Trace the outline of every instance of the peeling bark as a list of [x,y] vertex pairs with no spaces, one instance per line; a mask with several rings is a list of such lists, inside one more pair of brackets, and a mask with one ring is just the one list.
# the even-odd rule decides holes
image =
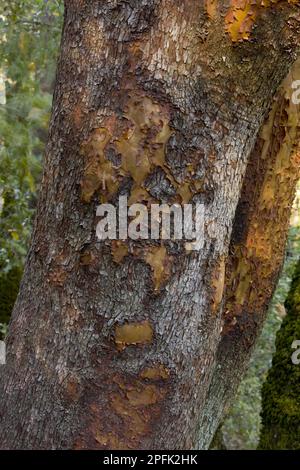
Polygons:
[[300,74],[300,64],[298,60],[278,91],[271,110],[262,128],[255,146],[251,154],[247,168],[240,199],[236,211],[226,269],[226,289],[224,303],[224,325],[217,353],[217,359],[206,402],[206,408],[200,428],[200,446],[202,446],[202,429],[211,428],[212,438],[214,432],[215,420],[226,414],[249,361],[256,340],[261,330],[274,289],[282,266],[291,211],[296,185],[300,175],[300,107],[292,102],[292,83]]
[[[82,0],[67,0],[64,27],[42,186],[32,241],[18,298],[10,326],[7,365],[0,370],[0,447],[15,449],[107,449],[190,449],[197,445],[201,420],[200,447],[207,448],[232,389],[219,395],[211,384],[217,383],[216,363],[224,320],[222,346],[232,337],[240,339],[242,349],[232,371],[221,382],[228,385],[244,367],[245,346],[257,334],[250,331],[258,316],[252,314],[253,307],[263,309],[269,300],[282,254],[282,248],[267,266],[262,287],[264,299],[247,291],[258,282],[252,265],[266,262],[259,231],[253,229],[254,213],[250,210],[245,262],[253,279],[238,290],[243,296],[232,299],[236,291],[232,281],[232,295],[227,294],[227,305],[223,314],[225,275],[225,265],[243,285],[243,274],[239,271],[244,255],[244,236],[231,247],[235,254],[228,258],[233,223],[249,158],[261,124],[277,89],[296,58],[300,39],[298,6],[286,2],[264,11],[251,31],[251,41],[233,42],[223,21],[228,9],[228,2],[217,2],[219,8],[207,10],[206,2],[159,0],[89,2]],[[96,208],[99,201],[116,203],[120,194],[128,195],[130,202],[182,204],[193,201],[205,203],[205,244],[202,250],[186,252],[184,244],[152,241],[98,242],[96,238]],[[273,197],[266,186],[267,204],[259,213],[259,224],[269,223],[269,211],[279,203],[282,214],[292,195],[291,183],[283,198],[276,175]],[[246,178],[250,178],[246,199],[252,208],[259,204],[254,189],[257,171],[251,171],[252,152]],[[273,153],[265,160],[254,151],[266,174],[277,161]],[[233,328],[234,318],[240,318],[251,326],[249,331]]]

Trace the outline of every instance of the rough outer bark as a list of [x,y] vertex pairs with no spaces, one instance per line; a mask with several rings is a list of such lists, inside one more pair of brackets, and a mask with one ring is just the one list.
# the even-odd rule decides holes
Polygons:
[[262,425],[259,448],[268,450],[285,449],[300,450],[300,366],[292,363],[291,357],[291,353],[294,352],[291,348],[293,342],[300,339],[300,261],[298,263],[292,284],[285,305],[287,314],[276,337],[276,351],[266,381],[263,386],[262,393]]
[[[209,391],[213,376],[224,317],[222,313],[225,268],[235,213],[248,160],[262,121],[276,90],[296,57],[300,38],[298,7],[284,1],[259,11],[248,33],[250,40],[233,27],[227,2],[213,2],[213,9],[197,1],[143,0],[92,2],[81,0],[67,0],[61,51],[41,193],[31,246],[20,291],[10,326],[7,365],[1,369],[0,390],[0,448],[75,449],[131,448],[170,449],[194,448],[198,443],[199,423],[201,419],[201,447],[206,448],[219,423],[219,413],[206,420],[207,411],[216,401]],[[116,202],[118,194],[128,194],[131,202],[144,201],[186,202],[198,200],[206,204],[205,247],[199,252],[186,253],[181,244],[146,242],[98,243],[95,236],[96,208],[99,200]],[[242,352],[235,371],[228,371],[227,384],[243,367]],[[271,292],[274,280],[270,275],[265,288]],[[248,333],[238,331],[237,336],[247,343]],[[224,392],[218,405],[221,409],[228,397]]]
[[236,211],[226,269],[226,291],[224,295],[224,327],[218,348],[215,369],[206,401],[206,409],[200,427],[200,448],[202,431],[212,426],[211,433],[214,429],[214,420],[225,415],[234,397],[242,376],[247,367],[256,340],[260,333],[281,268],[285,250],[287,233],[296,184],[299,179],[300,161],[300,123],[299,106],[292,102],[292,82],[300,76],[300,63],[298,59],[278,91],[270,112],[263,126],[249,159],[240,199]]

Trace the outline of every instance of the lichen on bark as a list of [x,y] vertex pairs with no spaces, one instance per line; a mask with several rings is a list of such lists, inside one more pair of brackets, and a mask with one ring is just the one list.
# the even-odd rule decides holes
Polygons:
[[300,340],[300,262],[298,262],[288,296],[285,303],[286,315],[283,320],[281,327],[276,336],[276,349],[268,375],[262,389],[262,409],[261,413],[262,421],[262,426],[260,438],[259,449],[270,450],[287,449],[300,450],[300,365],[292,363],[292,345],[295,340]]

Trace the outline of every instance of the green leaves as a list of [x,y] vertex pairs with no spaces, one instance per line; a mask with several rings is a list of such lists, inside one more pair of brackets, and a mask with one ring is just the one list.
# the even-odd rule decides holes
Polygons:
[[0,104],[0,272],[9,272],[14,266],[22,266],[28,246],[41,171],[44,148],[47,134],[60,35],[63,5],[61,1],[29,0],[23,1],[19,0],[9,1],[3,0],[0,6],[0,69],[6,75],[5,86],[6,104]]

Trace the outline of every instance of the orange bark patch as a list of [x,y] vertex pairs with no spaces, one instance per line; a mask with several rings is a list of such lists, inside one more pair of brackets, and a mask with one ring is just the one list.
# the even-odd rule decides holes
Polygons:
[[81,127],[83,120],[84,117],[83,104],[81,103],[77,104],[76,104],[72,112],[71,117],[73,121],[75,126],[77,129]]
[[129,128],[116,142],[116,146],[119,152],[122,156],[122,167],[125,172],[131,176],[137,185],[141,185],[144,181],[153,166],[163,166],[165,158],[165,147],[172,133],[169,124],[169,118],[168,114],[159,104],[154,102],[150,98],[137,95],[133,95],[128,102],[126,111],[124,115],[130,124]]
[[215,18],[217,12],[218,2],[217,0],[206,0],[206,10],[208,15],[211,19]]
[[63,311],[64,316],[70,326],[77,322],[80,318],[80,313],[79,309],[72,304],[72,305],[67,304]]
[[144,379],[154,380],[155,381],[162,380],[166,380],[169,378],[170,374],[169,370],[166,368],[161,364],[146,368],[140,373],[140,377]]
[[127,444],[121,440],[117,434],[113,432],[105,433],[100,432],[102,431],[96,431],[95,440],[102,448],[104,448],[116,450],[129,450],[129,448]]
[[56,286],[62,287],[64,284],[67,278],[67,274],[68,275],[64,267],[61,266],[57,266],[57,267],[51,269],[49,275],[48,274],[48,279],[50,283]]
[[103,127],[95,130],[89,140],[84,146],[83,154],[88,156],[88,161],[84,172],[84,176],[81,182],[81,200],[86,203],[90,202],[92,197],[97,190],[101,189],[101,192],[109,198],[109,197],[115,193],[118,187],[118,182],[116,176],[116,171],[112,163],[106,159],[104,152],[105,147],[112,137],[108,128]]
[[247,251],[248,249],[248,254],[254,256],[259,259],[267,261],[271,259],[273,247],[272,243],[270,243],[270,231],[266,230],[264,226],[260,226],[257,224],[250,228],[246,243]]
[[[81,152],[85,159],[84,177],[81,183],[81,199],[88,204],[96,191],[100,194],[103,202],[108,201],[116,192],[123,177],[132,177],[133,183],[129,197],[129,203],[148,201],[153,199],[147,191],[146,180],[152,171],[159,167],[163,170],[167,178],[176,190],[177,194],[176,200],[186,203],[198,190],[197,181],[192,183],[192,177],[190,173],[193,169],[188,164],[186,181],[177,182],[166,162],[166,147],[173,132],[170,126],[170,116],[167,107],[146,96],[141,92],[136,91],[128,95],[122,118],[112,117],[105,120],[100,128],[94,130],[87,141],[82,146]],[[120,157],[120,162],[114,165],[105,154],[108,146]]]
[[[85,449],[103,449],[124,450],[128,450],[134,447],[129,444],[125,436],[120,435],[119,429],[113,429],[107,426],[107,419],[103,421],[103,411],[100,404],[94,402],[89,405],[85,411],[85,414],[88,418],[86,425],[75,441],[72,448],[76,450]],[[115,412],[111,405],[110,413]]]
[[55,286],[62,287],[65,283],[68,276],[67,266],[67,255],[68,257],[67,251],[65,252],[63,251],[53,259],[50,266],[48,277],[49,282]]
[[153,338],[153,329],[149,321],[147,320],[142,322],[130,323],[126,323],[123,325],[117,325],[115,329],[115,342],[118,349],[122,351],[124,349],[128,346],[145,345],[151,343]]
[[113,380],[119,386],[119,391],[112,396],[111,406],[113,411],[122,418],[128,440],[136,442],[143,436],[148,435],[151,431],[151,425],[153,421],[159,417],[162,404],[166,396],[168,390],[166,384],[157,385],[145,383],[141,380],[127,377],[126,378],[116,375]]
[[223,296],[225,281],[225,263],[224,259],[221,259],[213,275],[212,279],[212,283],[214,294],[213,293],[212,311],[215,313],[218,309],[222,300]]
[[155,430],[155,423],[159,420],[164,409],[165,402],[169,392],[169,383],[166,379],[162,382],[157,382],[155,378],[153,384],[149,378],[145,380],[130,374],[117,373],[112,377],[107,378],[108,381],[107,386],[110,390],[108,401],[102,399],[103,397],[98,398],[97,390],[93,390],[91,396],[92,400],[84,411],[83,427],[81,429],[73,447],[76,449],[107,449],[122,450],[143,448],[143,439],[150,436]]
[[278,3],[284,3],[295,4],[299,3],[299,0],[231,0],[231,5],[226,15],[225,20],[226,30],[230,36],[233,42],[249,40],[255,21],[259,15],[264,9],[269,8]]
[[113,240],[111,246],[111,251],[113,258],[114,261],[118,264],[119,264],[123,261],[124,257],[128,255],[129,251],[128,250],[128,246],[126,243],[119,240]]
[[225,18],[226,29],[234,43],[240,40],[248,40],[257,14],[257,6],[255,1],[254,3],[250,0],[233,0],[230,8]]
[[156,403],[160,400],[161,396],[158,388],[154,385],[145,385],[140,389],[135,389],[129,390],[125,393],[131,405],[137,407],[142,406],[146,406],[151,405]]
[[75,377],[74,376],[67,379],[65,384],[64,385],[64,394],[66,399],[73,402],[78,400],[80,396],[81,392],[81,386],[79,380]]
[[88,266],[92,264],[95,260],[95,256],[92,252],[88,251],[85,251],[80,257],[80,264],[84,266]]
[[152,247],[145,252],[145,261],[150,265],[153,272],[154,284],[155,290],[159,289],[164,281],[168,279],[170,275],[170,257],[167,252],[165,246],[160,246],[158,247]]
[[129,404],[128,399],[120,395],[113,395],[111,402],[111,406],[114,412],[122,418],[126,422],[126,426],[128,430],[129,435],[143,435],[147,433],[147,423],[148,419],[145,419],[145,416],[140,415],[136,409]]

